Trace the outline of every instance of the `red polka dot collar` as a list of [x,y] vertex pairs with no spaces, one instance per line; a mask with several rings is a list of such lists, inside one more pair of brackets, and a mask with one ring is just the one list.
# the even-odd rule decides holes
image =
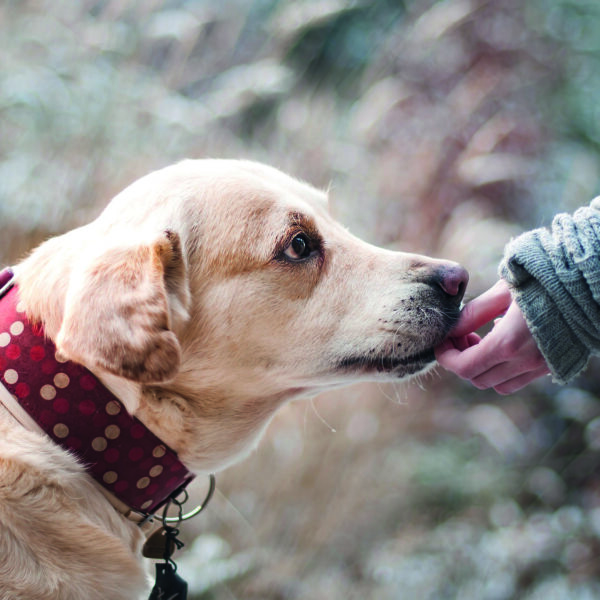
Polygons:
[[12,285],[13,273],[9,268],[0,272],[0,382],[25,411],[51,439],[78,458],[90,475],[106,489],[133,510],[146,514],[152,514],[191,481],[194,477],[178,459],[176,454],[136,418],[131,416],[120,401],[85,367],[57,356],[55,347],[51,341],[45,338],[41,327],[30,324],[19,302],[17,287]]

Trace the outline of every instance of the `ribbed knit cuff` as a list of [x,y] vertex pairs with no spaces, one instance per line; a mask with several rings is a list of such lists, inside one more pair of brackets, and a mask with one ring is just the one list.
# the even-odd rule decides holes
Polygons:
[[505,256],[499,267],[499,275],[509,283],[513,296],[520,308],[536,343],[548,365],[554,381],[561,384],[567,383],[585,369],[591,353],[569,326],[550,295],[537,279],[532,276],[523,266],[524,260],[519,259],[525,252],[530,259],[532,252],[541,252],[533,232],[528,232],[508,244],[505,251]]

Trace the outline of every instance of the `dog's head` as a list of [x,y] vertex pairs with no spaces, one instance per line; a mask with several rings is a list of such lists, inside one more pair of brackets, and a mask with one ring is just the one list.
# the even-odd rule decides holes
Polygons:
[[[95,222],[41,247],[38,263],[55,272],[52,261],[62,260],[67,277],[41,276],[56,289],[60,301],[49,310],[38,292],[24,297],[31,313],[41,320],[63,354],[92,368],[148,385],[160,384],[207,405],[203,398],[235,398],[248,403],[260,398],[282,398],[364,379],[394,380],[423,371],[434,361],[432,350],[456,321],[467,278],[466,271],[454,263],[377,248],[354,237],[329,215],[326,194],[268,167],[247,161],[186,161],[144,177],[119,194]],[[23,269],[25,280],[33,270]]]

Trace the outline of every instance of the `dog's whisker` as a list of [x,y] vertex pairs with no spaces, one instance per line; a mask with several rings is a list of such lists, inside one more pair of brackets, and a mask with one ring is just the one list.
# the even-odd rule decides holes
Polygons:
[[219,498],[222,503],[226,505],[228,512],[234,515],[236,521],[245,529],[247,534],[253,539],[256,539],[256,530],[253,525],[236,506],[227,495],[218,488],[215,491],[215,496]]
[[337,433],[337,430],[328,423],[325,419],[318,411],[314,403],[314,398],[310,398],[310,406],[311,406],[314,413],[317,417],[319,421],[323,424],[329,429],[331,433]]

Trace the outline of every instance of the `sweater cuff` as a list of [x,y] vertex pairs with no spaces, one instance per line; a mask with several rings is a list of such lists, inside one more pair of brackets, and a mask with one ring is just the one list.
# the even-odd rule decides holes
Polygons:
[[519,250],[532,251],[532,245],[527,238],[528,234],[524,234],[507,245],[504,258],[499,267],[499,274],[510,286],[512,295],[522,312],[535,341],[551,372],[554,382],[562,384],[567,383],[583,371],[589,362],[590,352],[565,321],[552,298],[539,281],[526,271],[519,259]]

